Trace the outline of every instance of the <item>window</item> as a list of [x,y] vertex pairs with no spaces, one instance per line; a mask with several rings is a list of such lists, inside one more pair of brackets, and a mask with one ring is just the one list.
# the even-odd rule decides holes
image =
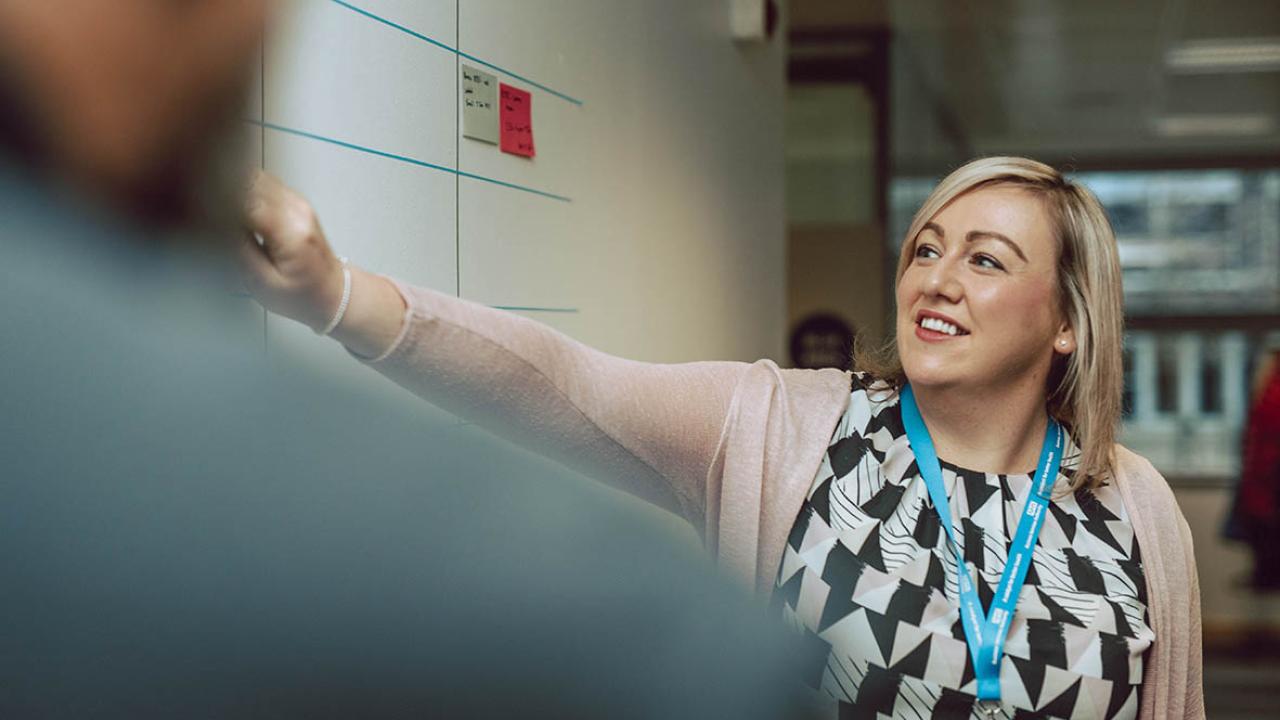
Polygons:
[[1123,267],[1127,314],[1153,316],[1256,313],[1280,313],[1280,170],[1213,170],[1081,173],[1073,177],[1092,189],[1109,213],[1117,238]]

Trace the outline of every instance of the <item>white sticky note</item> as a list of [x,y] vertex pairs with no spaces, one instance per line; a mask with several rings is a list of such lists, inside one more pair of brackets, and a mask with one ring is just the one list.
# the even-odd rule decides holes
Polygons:
[[499,116],[497,98],[498,83],[495,76],[466,65],[462,65],[463,136],[469,138],[497,145],[499,141]]

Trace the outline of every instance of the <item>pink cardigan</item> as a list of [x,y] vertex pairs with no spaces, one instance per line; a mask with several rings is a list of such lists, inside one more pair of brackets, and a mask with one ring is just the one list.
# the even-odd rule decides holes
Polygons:
[[[772,590],[787,537],[850,393],[850,376],[837,370],[784,370],[771,361],[652,364],[621,359],[594,350],[534,321],[425,289],[397,284],[409,308],[399,337],[383,355],[367,362],[381,373],[433,403],[542,452],[590,476],[605,478],[624,490],[684,517],[699,531],[716,562],[764,596]],[[1117,445],[1114,476],[1142,549],[1154,643],[1147,660],[1140,713],[1142,719],[1203,718],[1199,591],[1190,533],[1167,483],[1145,459]]]

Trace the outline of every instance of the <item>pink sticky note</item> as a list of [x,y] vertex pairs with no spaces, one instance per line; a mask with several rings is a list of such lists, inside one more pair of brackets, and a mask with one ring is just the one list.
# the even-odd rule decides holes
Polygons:
[[500,147],[503,152],[529,157],[535,157],[535,150],[531,114],[531,96],[529,92],[500,83]]

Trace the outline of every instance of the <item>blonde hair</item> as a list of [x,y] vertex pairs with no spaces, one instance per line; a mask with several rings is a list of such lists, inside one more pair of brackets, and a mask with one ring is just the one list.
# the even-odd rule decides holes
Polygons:
[[[1123,383],[1123,322],[1121,270],[1114,234],[1101,205],[1089,190],[1066,179],[1061,173],[1042,163],[1020,157],[991,157],[971,161],[943,179],[915,215],[905,236],[894,283],[900,281],[914,254],[915,241],[925,224],[958,196],[991,185],[1011,185],[1027,190],[1042,199],[1058,245],[1058,271],[1059,307],[1074,332],[1077,349],[1068,356],[1055,358],[1046,389],[1046,411],[1066,427],[1080,450],[1072,478],[1072,488],[1094,488],[1103,483],[1111,467],[1115,439],[1120,415]],[[906,381],[894,338],[882,348],[873,352],[856,352],[855,368],[896,389]]]

